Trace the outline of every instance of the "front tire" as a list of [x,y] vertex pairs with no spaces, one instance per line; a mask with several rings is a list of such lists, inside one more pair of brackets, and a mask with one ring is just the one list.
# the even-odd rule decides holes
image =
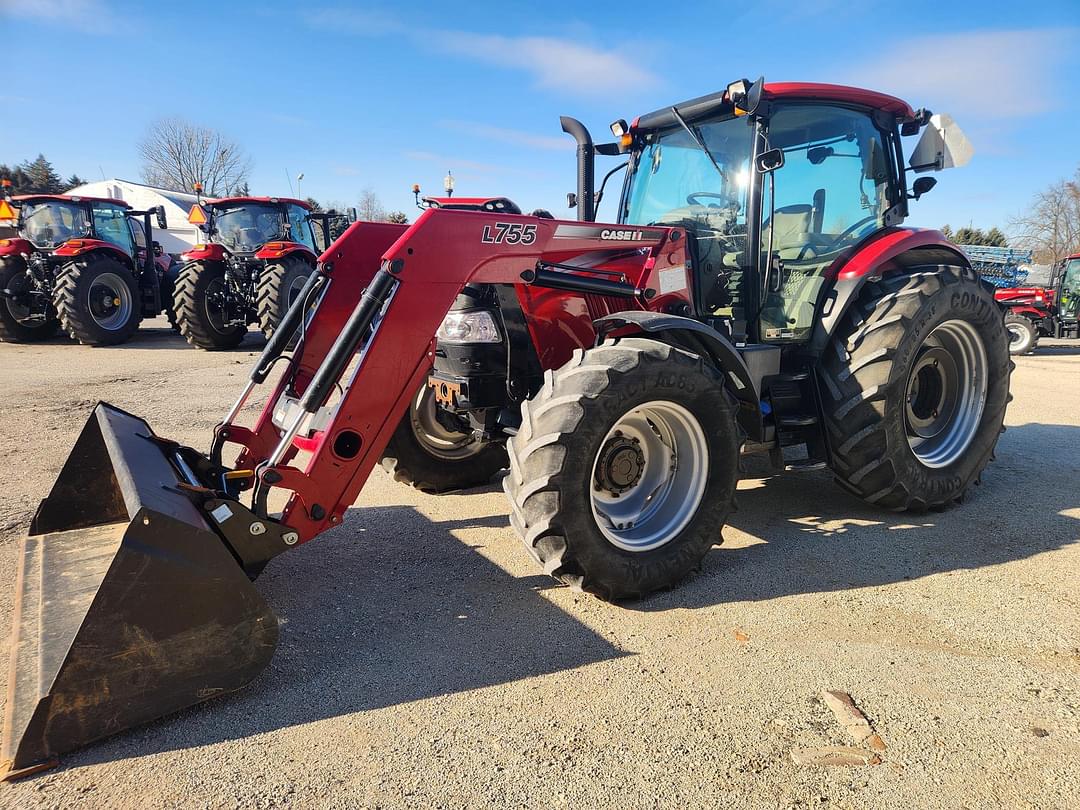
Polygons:
[[[0,298],[0,342],[27,343],[47,340],[55,335],[60,325],[50,305],[46,318],[31,318],[30,307],[18,298],[6,298]],[[0,290],[10,290],[14,293],[24,293],[29,294],[30,282],[26,275],[25,262],[19,257],[0,258]]]
[[478,442],[471,435],[452,431],[441,425],[434,416],[436,406],[432,389],[425,385],[417,394],[392,436],[383,454],[380,464],[397,481],[431,494],[471,488],[488,483],[495,474],[507,466],[506,448],[502,442]]
[[220,350],[236,348],[241,342],[247,331],[246,323],[236,323],[229,305],[224,265],[218,262],[191,262],[183,267],[178,275],[174,290],[173,307],[180,333],[192,345],[205,350]]
[[127,341],[136,333],[141,319],[139,290],[135,278],[127,267],[111,257],[93,256],[64,264],[57,276],[52,300],[61,325],[73,339],[84,345],[116,345]]
[[267,263],[261,271],[258,281],[256,295],[256,306],[260,327],[265,338],[270,338],[285,315],[292,303],[303,288],[314,269],[309,263],[298,257],[288,255],[279,262]]
[[1034,351],[1038,344],[1039,335],[1038,330],[1029,318],[1008,310],[1004,318],[1005,328],[1009,337],[1009,353],[1014,356],[1028,354]]
[[507,445],[512,469],[503,484],[512,506],[511,523],[535,559],[555,578],[608,600],[635,598],[676,584],[699,565],[711,547],[721,541],[721,530],[731,510],[738,477],[738,461],[742,436],[735,419],[735,408],[720,373],[697,356],[647,338],[624,338],[576,352],[568,364],[547,374],[539,394],[522,405],[522,426]]
[[962,498],[968,486],[979,478],[992,456],[1004,420],[1012,366],[1001,311],[991,295],[970,269],[945,266],[866,285],[826,351],[819,371],[834,474],[839,485],[868,502],[895,511],[943,507]]

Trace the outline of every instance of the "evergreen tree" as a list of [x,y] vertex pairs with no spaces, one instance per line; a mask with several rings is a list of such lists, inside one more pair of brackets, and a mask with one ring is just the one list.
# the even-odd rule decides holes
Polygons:
[[34,161],[26,161],[20,166],[28,180],[28,187],[24,190],[33,193],[46,193],[51,194],[60,193],[63,186],[61,178],[54,169],[51,163],[40,153]]

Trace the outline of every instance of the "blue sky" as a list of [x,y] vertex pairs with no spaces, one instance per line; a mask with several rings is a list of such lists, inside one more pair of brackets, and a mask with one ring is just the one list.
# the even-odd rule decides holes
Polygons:
[[717,90],[741,76],[779,81],[824,81],[865,86],[899,95],[916,106],[953,114],[977,148],[971,165],[941,174],[938,188],[914,206],[911,225],[1004,225],[1038,190],[1080,166],[1080,2],[1069,0],[1025,3],[971,0],[898,3],[764,0],[753,4],[624,2],[603,7],[578,2],[377,4],[248,2],[156,4],[98,0],[0,0],[0,34],[4,42],[0,163],[47,155],[60,173],[140,179],[136,145],[151,120],[173,114],[223,131],[243,145],[253,158],[252,191],[285,195],[291,176],[304,171],[303,195],[353,205],[362,189],[373,188],[387,208],[412,211],[411,183],[439,192],[447,169],[454,171],[459,195],[504,194],[528,209],[540,206],[566,216],[565,195],[574,185],[574,144],[557,126],[560,113],[578,117],[602,138],[610,121]]

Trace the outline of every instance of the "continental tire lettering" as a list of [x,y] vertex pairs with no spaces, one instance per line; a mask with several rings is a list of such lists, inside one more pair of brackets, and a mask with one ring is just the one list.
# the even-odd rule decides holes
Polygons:
[[528,245],[535,243],[537,236],[537,228],[536,224],[508,223],[497,222],[483,227],[481,242],[489,244],[498,244],[502,243]]

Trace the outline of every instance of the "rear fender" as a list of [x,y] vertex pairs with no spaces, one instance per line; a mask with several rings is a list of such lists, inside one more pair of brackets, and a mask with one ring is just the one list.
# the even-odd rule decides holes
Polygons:
[[201,243],[195,245],[192,249],[181,254],[181,259],[184,263],[198,261],[224,261],[226,257],[226,251],[222,245],[213,243]]
[[52,254],[57,257],[72,258],[86,255],[92,252],[101,252],[105,255],[123,264],[130,270],[134,271],[134,261],[130,255],[110,242],[94,239],[71,239],[61,245]]
[[620,335],[645,334],[657,340],[706,358],[730,380],[730,384],[726,386],[737,399],[739,407],[737,417],[740,425],[752,440],[763,441],[763,434],[760,395],[746,364],[736,349],[727,338],[707,325],[690,318],[650,311],[626,311],[598,318],[594,323],[599,339],[616,330],[620,330]]
[[267,243],[256,252],[254,258],[262,260],[271,260],[297,254],[314,266],[316,259],[315,253],[303,244],[292,242],[275,241]]
[[1029,305],[1015,305],[1003,304],[1003,309],[1028,318],[1034,320],[1038,321],[1048,316],[1048,313],[1044,310],[1040,310]]
[[28,255],[34,251],[33,245],[28,240],[20,238],[11,238],[9,239],[0,239],[0,256],[19,255]]
[[915,267],[942,265],[971,268],[967,257],[938,231],[906,228],[887,228],[875,234],[838,259],[826,272],[827,277],[833,280],[820,305],[820,315],[814,329],[808,348],[813,357],[819,356],[866,284],[877,281],[886,273],[908,273]]

